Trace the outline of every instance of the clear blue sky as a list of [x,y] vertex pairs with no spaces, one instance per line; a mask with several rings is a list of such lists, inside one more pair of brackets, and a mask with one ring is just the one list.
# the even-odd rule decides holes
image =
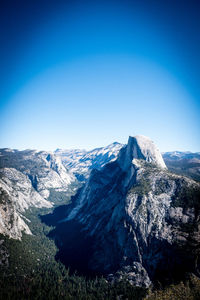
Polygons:
[[51,150],[58,148],[92,148],[106,145],[115,141],[126,143],[129,135],[143,134],[152,138],[162,151],[181,150],[200,151],[200,1],[153,1],[149,0],[143,1],[103,1],[60,1],[42,0],[38,1],[4,0],[0,5],[0,114],[0,147],[24,149],[29,148]]

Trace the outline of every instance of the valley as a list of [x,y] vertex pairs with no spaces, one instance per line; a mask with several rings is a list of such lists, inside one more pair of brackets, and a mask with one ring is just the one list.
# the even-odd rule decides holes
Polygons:
[[[199,262],[200,196],[199,171],[198,167],[199,161],[198,153],[194,154],[183,153],[174,159],[174,153],[167,153],[162,155],[150,139],[138,136],[129,138],[127,145],[117,143],[87,152],[82,150],[57,150],[53,153],[31,150],[22,151],[6,149],[0,150],[0,213],[0,265],[1,271],[0,282],[3,287],[0,298],[25,299],[43,299],[115,299],[143,299],[148,295],[155,299],[159,293],[159,288],[167,289],[174,284],[174,294],[181,299],[179,287],[183,283],[182,292],[187,292],[191,299],[198,299],[199,274],[200,260]],[[187,289],[187,284],[194,285],[193,289]]]

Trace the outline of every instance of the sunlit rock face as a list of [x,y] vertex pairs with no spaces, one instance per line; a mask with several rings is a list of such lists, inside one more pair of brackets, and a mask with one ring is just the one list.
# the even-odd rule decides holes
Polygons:
[[126,169],[130,167],[131,164],[133,159],[140,159],[145,161],[149,163],[152,163],[156,165],[161,168],[165,169],[166,167],[161,154],[157,147],[156,146],[150,138],[143,136],[137,136],[133,137],[129,137],[128,143],[126,147],[120,153],[118,161],[122,169]]
[[197,246],[200,241],[199,223],[200,221],[199,206],[200,185],[194,181],[182,176],[174,175],[168,171],[158,149],[150,139],[142,136],[130,137],[127,145],[120,150],[118,157],[115,161],[107,164],[99,170],[93,170],[88,180],[77,197],[75,207],[64,221],[76,220],[82,225],[83,233],[94,238],[93,250],[88,263],[90,269],[106,274],[112,281],[127,276],[132,284],[148,286],[157,279],[162,280],[177,277],[187,271],[198,272],[199,267]]
[[77,149],[71,150],[67,150],[57,149],[55,152],[56,156],[60,157],[62,161],[62,162],[66,167],[69,170],[74,174],[76,175],[79,180],[84,180],[89,177],[91,170],[95,169],[99,169],[109,162],[116,160],[120,150],[124,145],[116,142],[113,143],[105,147],[97,148],[90,151],[83,150]]
[[8,149],[1,149],[0,152],[0,233],[5,234],[14,239],[21,239],[22,233],[31,234],[29,227],[29,220],[24,215],[25,211],[31,207],[42,208],[51,208],[53,204],[49,197],[52,190],[60,192],[62,191],[67,193],[70,184],[75,181],[74,175],[68,172],[61,162],[61,160],[52,153],[41,151],[30,150],[20,151]]

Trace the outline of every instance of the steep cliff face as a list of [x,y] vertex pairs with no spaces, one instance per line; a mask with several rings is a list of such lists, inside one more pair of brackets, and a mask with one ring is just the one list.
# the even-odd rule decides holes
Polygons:
[[88,263],[91,270],[106,274],[110,274],[108,278],[121,278],[125,276],[134,284],[148,286],[155,280],[169,279],[187,271],[198,272],[199,264],[198,258],[200,241],[200,185],[192,180],[182,176],[171,174],[167,169],[160,153],[151,140],[145,137],[130,137],[127,146],[121,149],[116,161],[106,164],[101,170],[93,170],[87,182],[77,197],[75,207],[64,221],[76,220],[82,225],[84,234],[93,238],[93,244],[91,254]]
[[52,190],[55,192],[68,192],[70,184],[75,181],[75,177],[65,169],[60,160],[60,159],[51,153],[42,151],[40,152],[32,150],[20,151],[8,149],[1,149],[0,152],[0,233],[5,234],[14,239],[20,239],[23,231],[28,234],[31,234],[30,230],[28,226],[29,221],[22,215],[29,207],[44,208],[42,207],[50,208],[53,206],[53,202],[51,202],[49,197]]

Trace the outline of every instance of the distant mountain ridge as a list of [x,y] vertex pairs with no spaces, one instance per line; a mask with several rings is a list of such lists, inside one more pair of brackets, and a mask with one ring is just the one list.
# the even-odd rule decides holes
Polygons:
[[186,176],[188,176],[197,181],[200,181],[200,152],[193,153],[188,151],[186,152],[174,151],[172,152],[167,152],[162,154],[165,162],[168,167],[171,171],[176,173],[179,174],[183,174]]
[[[58,192],[65,192],[71,195],[70,185],[77,181],[86,181],[93,169],[99,170],[108,163],[116,160],[121,149],[127,145],[125,145],[115,142],[107,146],[94,149],[89,151],[76,149],[74,150],[64,150],[58,149],[53,152],[30,150],[18,151],[20,150],[6,148],[0,149],[0,196],[1,200],[0,207],[0,232],[7,234],[14,238],[20,238],[23,231],[30,234],[27,221],[23,216],[23,212],[30,207],[52,207],[52,202],[49,201],[51,190]],[[162,155],[167,166],[171,171],[188,176],[200,182],[200,153],[174,151],[163,153]],[[11,231],[9,226],[12,222],[13,226]]]
[[176,160],[185,159],[198,159],[200,162],[200,152],[181,151],[172,151],[170,152],[165,152],[162,154],[164,157],[169,158]]
[[[126,145],[115,142],[107,146],[94,149],[89,151],[77,149],[71,150],[57,149],[54,153],[61,158],[62,161],[66,168],[76,175],[79,180],[83,180],[88,177],[92,169],[98,169],[110,161],[114,161],[116,159],[119,152],[121,148]],[[162,156],[166,165],[171,171],[179,174],[183,174],[190,177],[195,180],[200,181],[200,152],[195,153],[188,151],[180,152],[182,151],[174,151],[170,152],[166,152],[162,153]]]
[[74,174],[76,175],[78,179],[83,179],[88,177],[91,170],[96,168],[97,169],[101,168],[102,166],[111,161],[115,160],[120,150],[124,145],[116,142],[113,143],[105,147],[96,148],[92,150],[89,151],[76,149],[72,150],[67,150],[57,149],[54,153],[61,158],[61,159],[63,163],[66,167],[68,169]]

